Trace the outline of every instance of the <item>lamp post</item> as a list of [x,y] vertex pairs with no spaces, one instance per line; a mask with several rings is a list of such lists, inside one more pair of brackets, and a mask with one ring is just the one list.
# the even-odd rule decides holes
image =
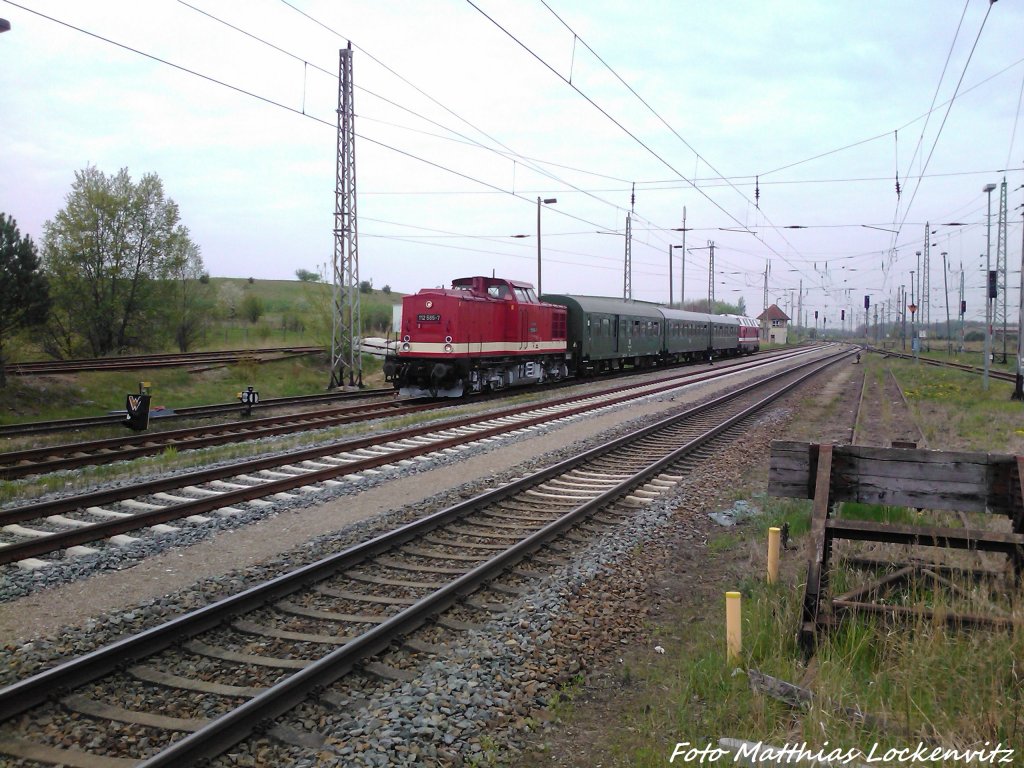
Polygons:
[[[1011,396],[1011,400],[1024,400],[1024,250],[1022,250],[1021,287],[1019,310],[1018,327],[1017,366],[1014,391]],[[1024,248],[1024,232],[1022,232],[1022,248]],[[1021,217],[1024,218],[1024,212]]]
[[953,352],[949,306],[948,278],[947,263],[946,259],[948,252],[944,251],[940,253],[943,259],[944,287],[947,322],[947,354],[951,357]]
[[996,184],[990,182],[983,189],[988,198],[986,245],[985,301],[986,311],[984,349],[983,390],[989,390],[989,371],[991,348],[991,298],[989,287],[989,274],[991,270],[991,244],[990,240],[991,226],[991,192],[996,188]]
[[[669,306],[671,309],[673,302],[673,276],[672,253],[673,249],[683,249],[684,245],[674,245],[670,244],[668,247],[669,287]],[[683,257],[685,260],[685,253]],[[682,303],[682,296],[681,298],[681,305]]]
[[[690,231],[686,226],[686,217],[687,215],[686,208],[684,205],[683,212],[683,228],[672,228],[671,231],[677,231],[682,232],[682,245],[677,247],[681,247],[683,251],[681,258],[680,298],[680,308],[683,308],[685,301],[685,276],[686,232]],[[671,282],[671,273],[670,275],[670,284]]]
[[538,196],[537,201],[537,294],[538,298],[542,292],[541,278],[542,274],[541,245],[541,205],[544,204],[548,205],[557,203],[557,199],[553,198],[542,199]]

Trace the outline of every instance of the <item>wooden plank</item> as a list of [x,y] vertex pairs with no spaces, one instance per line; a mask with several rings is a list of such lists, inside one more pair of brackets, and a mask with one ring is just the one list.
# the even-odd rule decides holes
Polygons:
[[860,612],[886,616],[891,619],[919,619],[933,622],[942,621],[953,627],[968,626],[980,626],[1002,628],[1011,628],[1020,623],[1007,618],[948,611],[936,611],[923,607],[834,600],[831,605],[838,612]]
[[72,748],[67,749],[29,742],[18,739],[2,739],[0,743],[0,753],[49,764],[66,766],[70,768],[132,768],[140,763],[138,759],[113,757],[88,753]]
[[803,617],[799,639],[800,645],[807,654],[812,653],[815,645],[815,633],[820,620],[820,603],[822,594],[827,585],[828,555],[830,550],[826,523],[830,508],[830,480],[833,446],[829,445],[820,445],[818,452],[814,497],[811,518],[810,545],[807,576],[803,606]]
[[1010,554],[1018,548],[1024,547],[1024,534],[1004,533],[978,529],[932,527],[926,528],[899,524],[852,520],[827,520],[825,524],[831,535],[836,538],[904,544],[1000,552]]
[[884,588],[907,580],[916,570],[916,566],[908,565],[896,571],[876,579],[862,586],[849,591],[838,597],[834,600],[849,601],[857,601],[873,597]]
[[[852,446],[836,446],[833,452],[832,502],[850,501],[925,508],[1013,514],[1007,497],[1011,487],[1011,474],[1018,459],[1008,455],[971,452],[949,452]],[[770,462],[769,493],[776,496],[811,498],[814,488],[809,485],[812,474],[814,445],[774,440]],[[807,495],[801,494],[801,488],[808,488]]]

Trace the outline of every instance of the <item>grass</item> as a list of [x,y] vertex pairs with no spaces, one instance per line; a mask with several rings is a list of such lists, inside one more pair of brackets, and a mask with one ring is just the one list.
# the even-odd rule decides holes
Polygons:
[[993,446],[1001,446],[1007,453],[1024,453],[1024,406],[1010,399],[1013,383],[991,380],[987,391],[982,388],[979,375],[917,364],[909,361],[888,361],[929,444],[951,450],[991,451]]
[[[141,371],[110,371],[25,378],[10,376],[8,386],[0,391],[0,424],[99,415],[124,408],[126,394],[137,392],[139,381],[151,382],[152,407],[178,408],[188,406],[232,402],[240,391],[251,385],[259,391],[262,399],[320,393],[325,391],[330,378],[326,356],[311,355],[259,364],[248,362],[211,368],[193,373],[184,368],[160,368]],[[364,358],[364,385],[371,387],[384,386],[380,361],[368,356]],[[114,434],[122,434],[119,427]]]
[[[809,668],[794,638],[800,620],[803,585],[793,573],[774,586],[752,577],[739,586],[743,596],[743,652],[739,665],[725,659],[724,605],[699,606],[660,630],[675,635],[666,655],[629,660],[629,680],[619,680],[630,692],[622,703],[623,724],[609,732],[608,765],[664,766],[677,740],[701,746],[727,736],[779,746],[796,743],[867,750],[877,742],[881,749],[913,747],[919,742],[949,748],[979,747],[987,742],[1021,750],[1024,746],[1024,669],[1024,632],[953,631],[924,619],[896,628],[872,618],[850,618],[824,637]],[[754,669],[813,690],[813,704],[798,709],[751,690],[746,669]],[[743,527],[744,541],[762,541],[762,530],[771,522],[793,521],[796,510],[789,504],[770,505],[769,519]],[[894,599],[947,608],[944,596],[923,582],[916,582]],[[870,716],[861,723],[850,715],[851,708]],[[724,553],[709,551],[707,569]]]

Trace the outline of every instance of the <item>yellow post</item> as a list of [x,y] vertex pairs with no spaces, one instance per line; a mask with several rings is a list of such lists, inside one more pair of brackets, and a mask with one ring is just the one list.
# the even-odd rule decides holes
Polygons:
[[741,614],[741,592],[731,591],[726,593],[726,605],[727,659],[730,663],[738,661],[740,657],[742,645]]
[[776,583],[778,579],[778,573],[780,546],[780,528],[776,527],[770,527],[768,532],[767,581],[770,585]]

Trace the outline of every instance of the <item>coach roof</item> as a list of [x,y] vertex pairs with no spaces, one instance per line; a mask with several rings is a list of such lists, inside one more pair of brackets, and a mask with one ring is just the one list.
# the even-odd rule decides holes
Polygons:
[[617,299],[602,297],[570,295],[546,294],[541,297],[542,301],[565,305],[580,310],[585,313],[594,313],[620,315],[624,315],[654,319],[661,321],[663,317],[657,305],[642,302],[624,301]]

